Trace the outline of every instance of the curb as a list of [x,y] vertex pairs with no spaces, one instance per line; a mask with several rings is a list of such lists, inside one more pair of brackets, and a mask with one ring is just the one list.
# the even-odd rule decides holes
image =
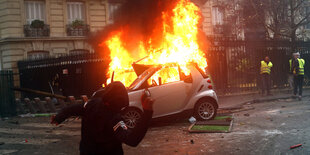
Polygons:
[[[238,93],[226,95],[218,95],[218,98],[225,97],[232,97],[236,96],[249,95],[257,94],[261,91],[257,90],[255,91],[240,93]],[[275,89],[271,90],[272,93],[276,93],[274,92],[280,93],[285,92],[290,90],[292,89],[286,88],[284,89]],[[310,86],[305,86],[304,85],[303,90],[310,90]]]
[[[286,97],[278,97],[266,99],[254,99],[250,102],[252,103],[258,103],[265,102],[269,102],[281,99],[287,99],[294,98],[292,96],[288,96]],[[305,95],[302,97],[309,97],[310,95]],[[241,104],[249,103],[249,102],[245,102]]]
[[[253,104],[265,102],[270,102],[282,99],[288,99],[293,98],[292,96],[288,96],[286,97],[277,97],[265,99],[254,99],[242,102],[241,103],[236,105],[237,106],[233,106],[226,108],[219,108],[222,110],[230,110],[241,109],[243,105],[250,103]],[[310,95],[305,95],[302,97],[310,97]]]

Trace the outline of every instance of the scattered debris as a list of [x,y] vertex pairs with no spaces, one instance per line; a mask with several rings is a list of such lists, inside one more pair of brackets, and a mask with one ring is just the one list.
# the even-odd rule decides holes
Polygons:
[[281,135],[284,133],[282,131],[278,130],[265,130],[264,134],[265,136],[276,135]]
[[192,140],[190,140],[191,144],[194,144],[194,140],[190,139]]
[[3,116],[2,121],[8,120],[10,118],[6,117],[4,117]]
[[0,142],[0,145],[4,145],[5,143],[4,142]]
[[298,147],[302,146],[302,144],[296,144],[298,145],[294,145],[290,147],[290,149],[294,149]]
[[251,116],[249,115],[251,114],[248,113],[244,114],[244,116]]
[[213,119],[215,120],[203,121],[199,121],[190,125],[189,129],[188,127],[188,132],[193,133],[207,133],[205,132],[212,133],[226,133],[230,132],[232,127],[233,121],[233,115],[218,115],[218,116]]
[[19,122],[17,121],[8,121],[8,123],[13,124],[19,124]]
[[195,116],[194,118],[193,116],[189,118],[189,122],[192,123],[192,124],[196,122]]
[[56,115],[56,113],[43,113],[33,114],[27,113],[29,114],[26,114],[18,115],[23,118],[26,117],[49,117],[53,115]]

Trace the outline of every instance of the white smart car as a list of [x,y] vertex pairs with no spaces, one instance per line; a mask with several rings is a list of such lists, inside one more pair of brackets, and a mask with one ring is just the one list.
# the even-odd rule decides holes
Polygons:
[[[173,64],[149,66],[137,65],[137,67],[143,68],[138,77],[131,85],[128,89],[129,101],[129,107],[123,110],[123,114],[122,115],[125,122],[128,127],[133,128],[140,119],[143,109],[141,103],[141,97],[146,89],[150,92],[151,98],[155,100],[153,107],[154,112],[153,114],[153,118],[159,118],[179,114],[190,114],[199,120],[207,120],[212,119],[216,116],[218,107],[218,99],[215,92],[212,88],[211,80],[209,78],[196,64],[192,63],[188,67],[191,73],[187,76],[183,73],[178,65]],[[170,77],[169,72],[174,75],[179,74],[178,78],[172,80],[162,79]],[[139,69],[135,69],[136,73]]]

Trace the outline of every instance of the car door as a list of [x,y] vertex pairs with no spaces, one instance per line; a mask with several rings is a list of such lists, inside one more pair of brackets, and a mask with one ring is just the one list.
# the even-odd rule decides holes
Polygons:
[[[154,112],[153,117],[159,117],[176,113],[182,111],[185,106],[187,101],[186,100],[190,92],[190,91],[192,84],[189,82],[180,81],[180,76],[178,71],[177,68],[171,69],[167,69],[167,67],[165,71],[161,70],[159,71],[150,78],[152,80],[159,78],[161,78],[157,80],[157,85],[154,85],[150,84],[149,90],[150,90],[152,97],[155,101],[153,105]],[[171,75],[167,78],[169,79],[170,77],[170,80],[167,80],[163,79],[168,77],[163,76],[161,76],[165,74],[160,74],[161,71],[170,73],[174,73],[172,76],[179,76],[172,79],[171,79]],[[161,79],[162,79],[162,84],[160,84]]]

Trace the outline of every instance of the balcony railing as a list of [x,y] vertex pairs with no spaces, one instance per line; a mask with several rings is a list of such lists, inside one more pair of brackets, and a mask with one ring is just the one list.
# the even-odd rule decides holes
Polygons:
[[49,25],[45,25],[41,28],[34,28],[29,25],[24,25],[24,31],[25,37],[48,37],[50,34],[50,29]]
[[214,24],[213,29],[214,34],[223,34],[224,33],[224,29],[223,25],[215,25]]
[[67,25],[67,35],[70,36],[87,36],[89,32],[89,25],[73,26],[70,24],[71,25]]

